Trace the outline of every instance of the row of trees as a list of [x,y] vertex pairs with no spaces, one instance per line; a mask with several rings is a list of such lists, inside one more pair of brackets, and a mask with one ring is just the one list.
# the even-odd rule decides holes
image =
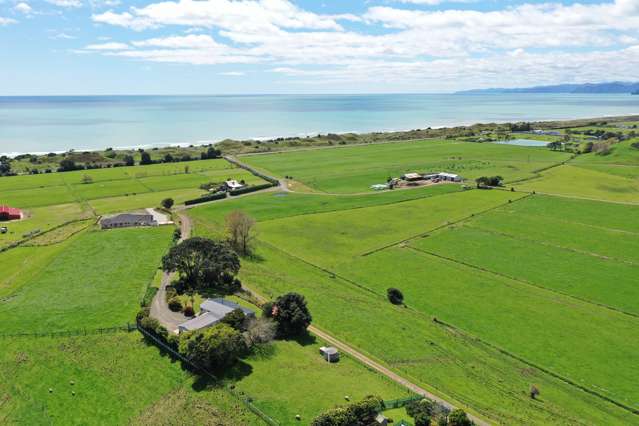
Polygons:
[[477,187],[477,188],[496,187],[501,186],[502,184],[503,178],[500,176],[483,176],[476,179],[475,179]]
[[465,411],[461,409],[456,409],[451,411],[446,407],[433,401],[426,399],[411,402],[406,405],[406,411],[409,416],[413,418],[414,426],[429,426],[432,424],[439,426],[470,426],[474,424],[468,417]]

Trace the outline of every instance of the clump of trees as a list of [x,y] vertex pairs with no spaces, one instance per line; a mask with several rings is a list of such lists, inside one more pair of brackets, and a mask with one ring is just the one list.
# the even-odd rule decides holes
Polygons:
[[403,294],[399,289],[395,288],[388,288],[387,291],[387,297],[389,301],[393,304],[397,305],[401,305],[403,302],[404,298]]
[[474,423],[468,418],[467,414],[464,410],[460,409],[455,409],[448,415],[447,422],[447,426],[472,426]]
[[1,157],[0,158],[0,176],[10,176],[16,174],[12,172],[11,159],[7,156],[3,156]]
[[219,323],[212,327],[183,334],[179,340],[179,352],[195,364],[208,370],[218,370],[222,368],[227,367],[235,363],[237,359],[246,354],[248,348],[241,332],[227,324]]
[[274,320],[277,326],[277,337],[282,338],[286,338],[297,337],[305,334],[312,321],[312,317],[304,297],[297,293],[291,292],[277,298],[275,301],[264,304],[263,309],[263,317]]
[[200,237],[194,237],[185,240],[171,247],[169,251],[162,259],[162,267],[165,272],[178,272],[180,276],[176,288],[185,291],[194,291],[200,289],[206,289],[230,293],[239,290],[241,284],[236,276],[240,268],[240,261],[238,255],[227,243]]
[[229,244],[233,247],[238,254],[245,256],[250,254],[252,249],[252,245],[255,239],[255,220],[240,210],[237,210],[230,213],[226,218],[226,229],[227,231]]
[[311,424],[313,426],[368,426],[374,424],[375,418],[379,412],[383,411],[384,407],[383,401],[380,397],[371,395],[358,402],[349,405],[331,409],[321,414],[314,419]]
[[206,151],[201,153],[200,156],[201,159],[211,159],[220,158],[222,154],[220,150],[213,147],[209,147]]
[[500,176],[483,176],[481,177],[480,177],[475,180],[476,182],[477,188],[496,187],[501,186],[504,179]]
[[161,201],[162,208],[163,207],[166,209],[171,209],[174,204],[174,200],[171,198],[166,198]]

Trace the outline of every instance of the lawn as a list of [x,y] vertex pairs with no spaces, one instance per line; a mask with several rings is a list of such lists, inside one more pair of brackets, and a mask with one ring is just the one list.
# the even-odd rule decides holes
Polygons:
[[581,167],[569,165],[563,165],[542,172],[540,177],[515,184],[518,190],[558,195],[597,200],[639,204],[639,181],[632,179]]
[[301,424],[294,417],[298,414],[302,417],[302,424],[308,424],[318,414],[337,405],[348,404],[344,396],[349,396],[351,401],[357,401],[372,393],[386,399],[393,399],[410,395],[406,389],[365,367],[347,356],[343,355],[338,363],[328,363],[319,355],[319,347],[325,343],[312,339],[301,344],[295,341],[278,341],[271,345],[260,349],[237,366],[229,373],[230,377],[238,378],[235,384],[236,389],[252,397],[256,406],[284,425]]
[[410,171],[426,172],[431,171],[445,171],[459,174],[470,180],[485,175],[501,175],[508,181],[520,179],[533,176],[533,171],[568,159],[568,154],[551,151],[545,148],[536,148],[491,144],[469,143],[455,141],[425,140],[426,141],[403,142],[362,146],[302,150],[278,153],[241,156],[242,161],[279,176],[291,176],[296,180],[318,191],[333,193],[356,193],[370,191],[370,185],[385,182],[389,176],[397,176]]
[[133,321],[146,287],[152,279],[161,258],[168,246],[173,231],[172,227],[129,229],[84,232],[63,243],[65,247],[37,273],[5,302],[0,305],[0,318],[6,331],[13,333],[35,331],[48,331],[119,326]]
[[[158,349],[143,342],[138,332],[96,336],[86,336],[71,338],[20,338],[2,341],[3,349],[0,354],[0,421],[7,425],[64,424],[91,425],[114,424],[182,424],[185,417],[198,424],[233,425],[238,424],[255,425],[262,424],[245,407],[223,390],[205,387],[205,383],[197,382],[176,363],[161,355]],[[167,410],[167,402],[175,404]]]

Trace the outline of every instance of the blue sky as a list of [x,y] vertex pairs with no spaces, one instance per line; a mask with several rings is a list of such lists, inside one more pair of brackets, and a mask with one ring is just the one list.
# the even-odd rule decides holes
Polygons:
[[0,0],[0,95],[105,94],[169,94],[439,92],[486,87],[515,87],[544,84],[639,79],[639,0],[565,2],[445,0],[369,0],[365,1],[305,0],[169,0],[127,2],[120,0]]

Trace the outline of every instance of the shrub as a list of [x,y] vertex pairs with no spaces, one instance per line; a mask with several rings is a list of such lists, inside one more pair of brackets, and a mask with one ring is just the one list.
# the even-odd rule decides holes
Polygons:
[[468,417],[465,411],[461,409],[454,409],[448,416],[448,426],[470,426],[474,424]]
[[140,309],[136,315],[136,322],[141,322],[142,320],[150,315],[150,308],[148,307],[142,307],[144,308]]
[[246,316],[241,309],[237,308],[227,314],[222,318],[220,322],[228,325],[237,330],[242,331],[246,331],[244,326],[246,321]]
[[162,208],[163,207],[166,209],[171,209],[171,208],[174,204],[174,200],[171,198],[166,198],[161,201]]
[[387,295],[388,299],[392,304],[399,305],[403,303],[404,297],[402,293],[399,289],[395,288],[388,288],[387,291]]
[[165,290],[165,295],[167,304],[173,297],[177,296],[177,292],[175,288],[171,286],[167,286]]
[[195,314],[193,307],[190,305],[189,305],[185,307],[183,312],[185,316],[190,317],[194,316]]
[[372,396],[366,396],[363,400],[344,407],[339,407],[331,409],[321,414],[315,418],[311,424],[313,426],[341,426],[364,425],[369,425],[374,423],[376,415],[383,409],[383,402],[380,397]]
[[247,348],[242,335],[240,332],[225,324],[218,324],[212,327],[186,334],[180,341],[179,348],[180,353],[190,359],[197,365],[206,369],[218,369],[229,366],[236,362],[238,358],[244,354]]
[[153,334],[157,334],[156,331],[161,326],[159,322],[159,321],[154,318],[147,316],[143,318],[142,318],[140,322],[140,326]]
[[183,307],[181,302],[179,298],[178,297],[174,297],[169,300],[168,305],[169,309],[174,312],[177,312],[182,311]]

